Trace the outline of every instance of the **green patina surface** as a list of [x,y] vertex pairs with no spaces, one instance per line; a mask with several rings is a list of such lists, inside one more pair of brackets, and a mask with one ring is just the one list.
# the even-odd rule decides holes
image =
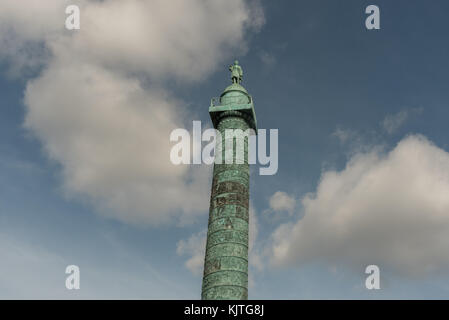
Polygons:
[[[236,139],[230,145],[233,149],[233,164],[215,164],[211,192],[207,240],[202,289],[202,299],[248,299],[248,253],[249,219],[249,175],[248,152],[248,138],[244,138],[244,160],[242,164],[236,164]],[[252,98],[240,84],[243,73],[237,61],[231,68],[233,84],[226,88],[216,104],[211,104],[209,111],[214,127],[222,134],[222,159],[226,151],[226,129],[240,129],[244,131],[250,128],[256,130],[256,120]]]

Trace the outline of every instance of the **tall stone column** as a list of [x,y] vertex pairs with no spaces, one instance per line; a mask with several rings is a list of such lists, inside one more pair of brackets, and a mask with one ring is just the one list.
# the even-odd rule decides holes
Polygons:
[[[248,299],[248,249],[249,227],[249,175],[248,152],[248,137],[244,138],[243,145],[244,145],[243,160],[237,151],[238,143],[234,137],[226,133],[228,129],[234,130],[239,129],[246,133],[248,129],[256,129],[256,120],[252,98],[240,84],[241,78],[236,70],[231,70],[233,84],[227,87],[218,99],[212,101],[209,111],[214,126],[221,134],[221,141],[217,141],[216,151],[222,149],[222,163],[214,165],[211,193],[207,240],[202,289],[202,299]],[[232,163],[225,162],[226,154],[230,149],[232,153]],[[237,62],[229,68],[240,68],[240,74],[244,74]]]

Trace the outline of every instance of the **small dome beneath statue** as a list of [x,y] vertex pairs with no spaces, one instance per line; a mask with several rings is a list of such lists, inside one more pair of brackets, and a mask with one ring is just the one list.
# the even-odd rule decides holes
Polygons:
[[233,83],[230,85],[223,91],[222,96],[226,93],[230,91],[240,91],[246,94],[248,94],[247,90],[241,85],[236,83]]
[[222,105],[233,104],[249,104],[251,101],[250,97],[247,91],[244,87],[237,83],[232,83],[234,84],[229,85],[223,92],[220,97],[220,102]]

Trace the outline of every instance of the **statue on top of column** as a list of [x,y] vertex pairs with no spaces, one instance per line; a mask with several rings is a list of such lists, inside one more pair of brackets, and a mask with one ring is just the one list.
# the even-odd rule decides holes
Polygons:
[[243,75],[243,71],[237,60],[235,60],[234,65],[230,65],[229,70],[231,71],[231,75],[232,83],[240,84],[242,80]]

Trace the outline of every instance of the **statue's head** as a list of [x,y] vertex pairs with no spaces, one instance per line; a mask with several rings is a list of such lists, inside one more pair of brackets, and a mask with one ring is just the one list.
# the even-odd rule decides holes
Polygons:
[[238,60],[235,60],[234,63],[234,65],[238,65],[239,61],[238,63]]

